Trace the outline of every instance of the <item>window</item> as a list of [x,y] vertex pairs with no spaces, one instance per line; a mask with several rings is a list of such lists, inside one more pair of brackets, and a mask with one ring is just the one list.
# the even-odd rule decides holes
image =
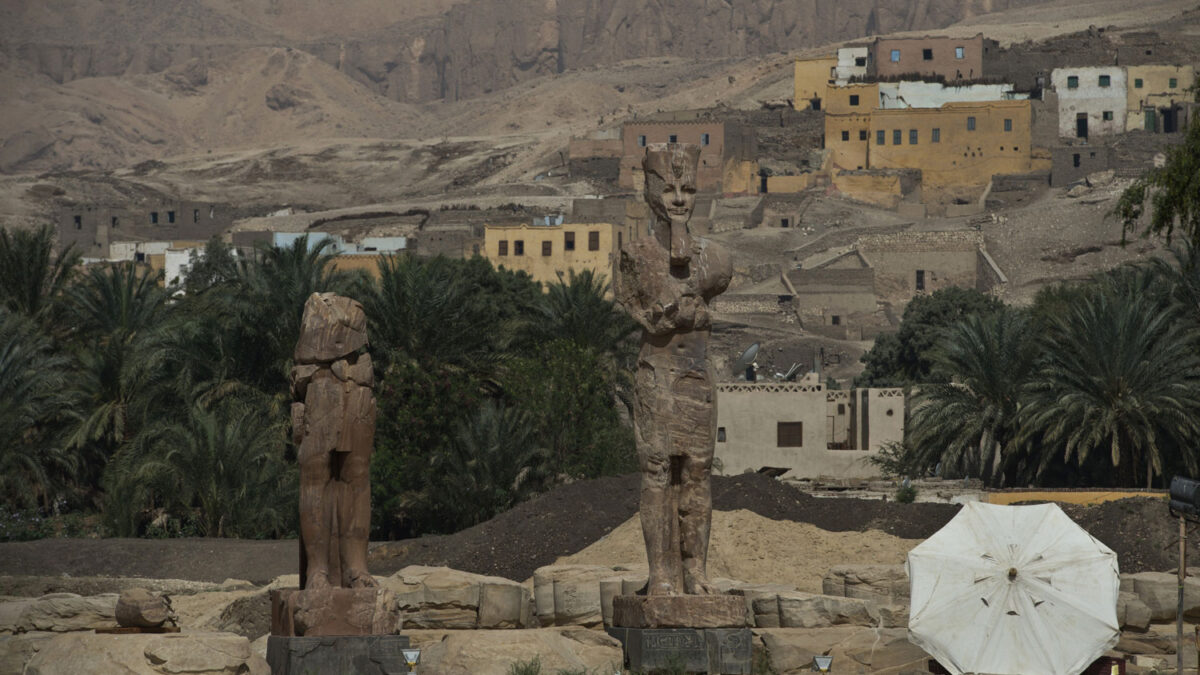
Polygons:
[[940,143],[940,128],[933,128],[931,131],[931,143]]
[[866,141],[868,137],[868,133],[867,130],[860,130],[859,133],[859,140],[862,141]]
[[967,131],[971,131],[975,130],[976,126],[976,118],[973,116],[968,116],[967,119]]
[[900,145],[902,142],[902,131],[898,129],[893,130],[893,145]]
[[717,442],[726,442],[726,427],[718,427],[717,432]]
[[849,105],[854,106],[858,106],[860,103],[860,98],[858,94],[853,94],[849,96]]
[[1177,88],[1178,82],[1177,83],[1177,78],[1169,78],[1169,89],[1173,89]]
[[840,315],[832,315],[831,318],[831,325],[835,326],[840,325]]
[[159,216],[158,212],[151,212],[150,214],[151,224],[158,224],[159,220]]
[[909,131],[909,144],[914,145],[918,144],[918,130],[913,129]]
[[1142,78],[1135,78],[1134,83],[1134,87],[1138,89],[1140,89],[1144,86]]
[[960,46],[955,46],[955,58],[959,60],[964,59],[964,47]]
[[173,211],[168,211],[167,213],[167,217],[168,223],[175,223],[175,212]]
[[639,147],[646,147],[646,135],[637,135],[637,143]]
[[781,218],[781,227],[784,228],[788,228],[790,225],[790,219],[785,217],[786,218]]
[[199,210],[197,209],[193,209],[193,223],[198,223],[199,219]]
[[849,141],[849,131],[844,129],[841,133],[841,140],[844,141]]
[[1068,76],[1067,81],[1067,85],[1069,89],[1074,89],[1078,88],[1078,76]]
[[890,53],[890,60],[894,63],[898,63],[900,59],[900,50],[896,49],[892,49]]
[[600,235],[599,231],[590,231],[588,234],[588,251],[598,251],[600,248]]
[[515,240],[513,243],[513,256],[522,256],[524,252],[524,244],[523,240]]
[[1006,118],[1004,121],[1004,132],[1011,132],[1013,127],[1012,123],[1012,119]]
[[876,135],[876,144],[880,146],[885,145],[886,138],[886,134],[884,130],[877,130]]
[[855,67],[865,67],[867,61],[866,57],[855,57]]
[[803,422],[777,422],[777,447],[802,447],[803,443]]
[[80,230],[82,229],[82,219],[81,215],[74,215],[73,218],[75,229]]
[[564,251],[571,251],[575,250],[575,232],[564,232]]
[[837,415],[844,415],[846,411],[845,408],[845,404],[840,403],[838,404],[837,405]]
[[670,134],[668,142],[671,143],[676,143],[678,142],[678,138],[676,134]]
[[701,136],[701,146],[708,146],[710,143],[710,135],[707,133],[703,133]]
[[119,227],[119,219],[116,215],[111,218],[111,228],[115,228]]
[[922,49],[922,56],[924,61],[929,61],[933,60],[933,49]]
[[1102,119],[1105,121],[1112,121],[1114,118],[1113,111],[1102,111]]
[[542,256],[550,256],[552,253],[552,242],[548,241],[542,241]]
[[507,256],[508,252],[508,242],[505,240],[499,242],[498,247],[498,256]]
[[916,270],[915,287],[916,291],[921,291],[925,290],[925,270]]
[[1111,77],[1108,75],[1100,75],[1098,81],[1099,87],[1109,87],[1111,84]]
[[1072,157],[1073,157],[1073,166],[1077,168],[1081,166],[1081,155],[1078,153],[1074,153]]

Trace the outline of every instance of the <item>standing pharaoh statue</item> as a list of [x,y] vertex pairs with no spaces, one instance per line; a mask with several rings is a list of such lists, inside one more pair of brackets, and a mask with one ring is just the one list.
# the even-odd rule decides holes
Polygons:
[[334,587],[371,588],[379,585],[367,570],[367,550],[370,521],[369,463],[373,447],[376,403],[372,390],[373,372],[370,355],[364,351],[367,341],[365,312],[359,302],[330,293],[312,294],[306,302],[291,375],[293,437],[298,449],[300,472],[301,588],[314,590]]
[[705,360],[711,329],[710,301],[728,287],[732,273],[729,255],[723,248],[692,236],[687,225],[695,204],[700,148],[693,144],[650,144],[644,158],[645,196],[653,215],[651,236],[637,238],[622,249],[615,287],[616,299],[643,328],[636,373],[634,428],[642,476],[640,514],[649,562],[648,596],[716,593],[705,572],[712,510],[710,480],[715,438],[714,386]]

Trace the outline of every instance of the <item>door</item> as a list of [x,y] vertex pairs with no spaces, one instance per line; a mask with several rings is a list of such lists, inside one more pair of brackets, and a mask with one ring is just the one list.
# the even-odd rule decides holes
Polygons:
[[1086,113],[1078,113],[1076,120],[1076,133],[1078,138],[1088,138],[1088,117]]
[[1144,121],[1144,128],[1146,131],[1153,132],[1157,131],[1157,118],[1156,111],[1150,107],[1144,110],[1145,123]]
[[1173,108],[1163,108],[1163,133],[1173,133],[1178,131],[1176,120],[1176,110]]

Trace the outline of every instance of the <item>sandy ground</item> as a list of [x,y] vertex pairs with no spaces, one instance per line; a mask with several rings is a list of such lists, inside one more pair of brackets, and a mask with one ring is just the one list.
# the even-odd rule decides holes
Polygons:
[[[875,530],[864,532],[830,532],[806,523],[773,520],[746,510],[714,512],[708,566],[710,576],[754,583],[773,583],[793,585],[800,591],[820,593],[822,579],[831,567],[843,564],[902,564],[909,550],[923,541],[919,539],[903,539]],[[560,558],[556,563],[613,565],[624,564],[647,564],[639,517],[635,516],[577,554]]]

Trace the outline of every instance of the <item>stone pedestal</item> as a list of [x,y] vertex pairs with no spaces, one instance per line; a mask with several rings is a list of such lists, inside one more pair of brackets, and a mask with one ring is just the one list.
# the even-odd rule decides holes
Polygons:
[[752,634],[750,628],[712,628],[708,629],[674,628],[647,629],[639,628],[607,627],[606,631],[621,642],[624,648],[626,668],[633,672],[647,672],[657,669],[681,668],[686,673],[707,673],[711,675],[749,675],[752,671]]
[[272,675],[305,675],[319,673],[335,673],[349,675],[391,675],[410,672],[401,652],[410,645],[408,636],[390,635],[306,637],[290,637],[271,635],[268,639],[267,659]]
[[680,668],[689,673],[708,673],[712,675],[749,675],[752,665],[752,637],[744,598],[727,595],[695,595],[649,596],[624,595],[613,598],[613,626],[605,629],[624,646],[626,666],[632,671],[639,672],[662,668]]
[[270,592],[272,612],[271,634],[275,636],[296,637],[339,636],[386,636],[397,632],[400,616],[395,593],[381,588],[329,588],[318,590],[284,589]]

